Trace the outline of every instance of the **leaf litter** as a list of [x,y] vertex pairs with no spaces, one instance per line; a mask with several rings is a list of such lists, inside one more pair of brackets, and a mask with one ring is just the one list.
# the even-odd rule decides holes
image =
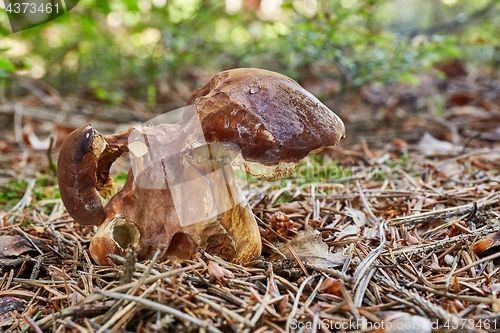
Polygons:
[[[440,136],[437,129],[428,134],[422,131],[415,140],[393,135],[385,146],[366,144],[370,137],[324,151],[320,159],[311,157],[304,162],[307,172],[297,172],[297,178],[273,182],[250,182],[248,198],[259,224],[264,248],[262,255],[243,266],[212,256],[201,249],[193,260],[177,260],[136,262],[132,250],[125,257],[109,256],[114,266],[97,266],[89,257],[88,246],[95,229],[74,224],[57,197],[37,199],[35,193],[39,186],[29,177],[22,193],[15,193],[16,204],[8,206],[6,197],[0,196],[0,330],[14,332],[290,332],[304,331],[425,332],[435,331],[488,332],[500,329],[500,252],[500,147],[494,124],[499,128],[498,108],[480,114],[454,106],[446,116],[458,129]],[[39,156],[33,151],[7,158],[9,147],[0,158],[0,165],[11,165],[12,172],[1,172],[2,193],[7,193],[3,185],[16,179],[23,168],[42,169]],[[411,115],[400,128],[418,129],[422,122]],[[356,137],[355,126],[351,124],[350,137]],[[448,127],[436,120],[441,129]]]
[[[368,328],[375,323],[389,320],[410,322],[428,320],[422,327],[425,332],[431,323],[474,322],[476,326],[468,331],[489,331],[476,325],[495,324],[498,317],[499,254],[495,248],[500,230],[500,172],[498,168],[480,168],[473,162],[487,159],[494,152],[481,148],[480,154],[471,149],[452,158],[463,167],[459,174],[447,176],[434,166],[451,158],[435,157],[431,160],[410,153],[405,166],[363,165],[366,155],[354,149],[359,163],[351,168],[350,179],[340,180],[341,186],[330,186],[321,180],[314,186],[303,186],[291,181],[286,183],[285,192],[279,182],[271,183],[267,190],[250,201],[260,223],[265,247],[263,255],[244,266],[226,262],[201,251],[195,260],[158,262],[154,260],[141,263],[113,256],[114,267],[95,266],[89,257],[88,244],[94,230],[77,225],[56,205],[48,212],[26,206],[2,212],[3,225],[0,231],[0,251],[3,276],[0,283],[0,300],[13,309],[2,315],[1,328],[18,333],[30,327],[35,331],[129,332],[194,331],[201,329],[211,332],[292,331],[301,323],[322,330],[359,320]],[[329,151],[331,158],[345,159],[345,147]],[[487,239],[493,239],[481,254],[472,250]],[[31,186],[22,198],[30,197]],[[316,210],[317,220],[310,218]],[[371,152],[377,156],[384,152]]]

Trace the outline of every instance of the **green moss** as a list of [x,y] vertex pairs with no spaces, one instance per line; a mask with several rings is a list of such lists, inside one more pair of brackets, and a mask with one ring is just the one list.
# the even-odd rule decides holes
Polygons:
[[0,185],[0,201],[6,202],[19,199],[24,195],[24,192],[28,184],[24,180],[18,179],[14,180],[14,181],[6,183]]
[[293,176],[289,178],[294,180],[299,186],[310,183],[322,183],[337,182],[337,180],[348,177],[353,175],[352,169],[350,168],[338,165],[337,161],[329,162],[325,162],[321,156],[313,155],[301,162]]
[[[27,182],[21,179],[17,179],[0,185],[0,205],[4,205],[7,210],[12,208],[25,194],[28,184]],[[42,200],[55,199],[60,199],[60,192],[57,183],[57,178],[50,175],[41,175],[36,181],[35,185],[32,191],[32,198],[35,203]]]
[[293,198],[291,194],[284,192],[279,196],[275,202],[275,204],[289,203],[293,201]]
[[407,168],[408,166],[408,155],[406,154],[404,154],[400,156],[399,159],[394,160],[386,160],[383,164],[389,167],[392,168],[400,166],[400,167]]

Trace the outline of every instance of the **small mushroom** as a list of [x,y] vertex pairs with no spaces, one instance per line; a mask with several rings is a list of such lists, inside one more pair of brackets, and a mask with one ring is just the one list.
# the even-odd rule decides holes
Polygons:
[[68,212],[77,223],[85,225],[97,225],[103,222],[105,218],[105,212],[104,207],[105,203],[115,192],[113,181],[109,174],[109,170],[113,162],[124,152],[128,149],[126,145],[130,130],[113,135],[105,138],[90,125],[86,125],[70,133],[61,146],[58,159],[58,180],[62,200]]
[[[238,185],[232,166],[240,164],[245,173],[267,179],[277,179],[291,175],[299,161],[307,155],[337,143],[344,135],[344,126],[340,118],[293,80],[283,75],[264,70],[248,68],[225,71],[214,76],[209,83],[193,94],[180,121],[175,124],[161,124],[134,129],[104,138],[89,125],[77,130],[70,135],[61,149],[58,174],[62,198],[70,214],[78,223],[100,225],[89,246],[92,257],[100,264],[106,264],[108,253],[122,254],[129,245],[138,248],[138,259],[149,259],[160,248],[163,257],[172,256],[189,259],[200,246],[210,253],[232,261],[243,263],[260,254],[261,248],[260,232],[250,208]],[[111,192],[109,169],[114,160],[128,149],[131,155],[132,169],[122,190],[115,194],[106,206],[104,200]]]

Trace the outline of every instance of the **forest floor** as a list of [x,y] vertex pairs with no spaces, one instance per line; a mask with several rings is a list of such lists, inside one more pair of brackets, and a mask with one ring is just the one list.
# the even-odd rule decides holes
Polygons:
[[[101,131],[111,133],[143,119],[141,107],[126,109],[82,101],[74,97],[63,98],[36,86],[32,94],[0,103],[2,130],[0,141],[0,331],[23,332],[204,332],[324,332],[328,331],[409,332],[451,331],[464,332],[500,332],[500,254],[497,247],[500,243],[500,80],[489,74],[471,70],[466,73],[448,72],[447,79],[422,75],[420,87],[402,84],[382,85],[374,84],[325,102],[345,120],[347,136],[340,144],[304,161],[293,178],[277,181],[251,181],[247,197],[259,224],[264,248],[262,256],[243,266],[210,256],[202,251],[192,260],[179,260],[135,262],[129,258],[112,257],[114,266],[98,266],[90,257],[88,247],[95,228],[77,225],[67,213],[60,199],[52,160],[56,160],[58,146],[68,130],[91,122]],[[48,141],[39,139],[45,132],[55,135],[57,147],[47,154]],[[118,182],[122,181],[128,164],[125,158],[114,171]],[[61,121],[60,110],[71,113]]]

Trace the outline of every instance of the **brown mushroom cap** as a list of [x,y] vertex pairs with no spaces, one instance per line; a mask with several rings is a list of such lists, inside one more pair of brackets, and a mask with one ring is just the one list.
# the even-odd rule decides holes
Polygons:
[[97,183],[97,178],[96,171],[99,157],[106,145],[104,138],[93,128],[89,124],[72,132],[65,140],[61,148],[58,160],[58,178],[61,197],[70,215],[80,224],[97,224],[103,221],[105,217],[105,213],[103,201],[96,187]]
[[58,180],[62,200],[68,212],[77,223],[87,225],[100,225],[105,219],[104,203],[115,193],[114,183],[109,175],[110,165],[124,152],[128,150],[126,145],[128,136],[132,129],[109,136],[105,138],[90,125],[86,125],[70,133],[61,146],[58,159]]
[[283,178],[293,173],[298,162],[310,153],[320,150],[324,147],[334,145],[344,136],[345,130],[342,120],[315,97],[289,77],[270,71],[252,68],[226,70],[214,76],[209,83],[194,93],[189,102],[195,105],[207,142],[230,142],[238,145],[241,149],[247,173],[267,179]]

